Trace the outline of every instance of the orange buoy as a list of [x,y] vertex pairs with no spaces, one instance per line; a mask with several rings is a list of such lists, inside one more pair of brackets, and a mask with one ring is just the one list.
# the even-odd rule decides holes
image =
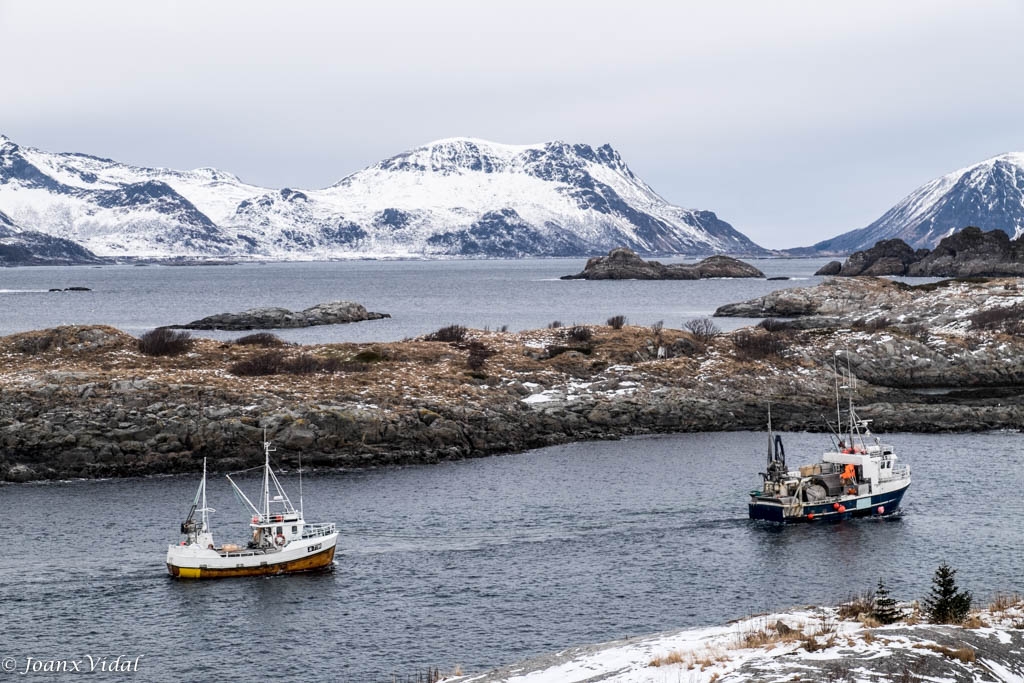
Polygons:
[[845,513],[846,512],[846,508],[844,505],[840,505],[837,510],[841,513]]
[[885,510],[884,506],[878,506],[877,509],[877,513],[881,515],[882,514],[884,514]]
[[838,510],[839,510],[840,506],[839,503],[834,503],[833,505],[833,509]]
[[808,513],[807,515],[807,519],[809,520],[813,520],[815,515],[813,514],[815,513]]

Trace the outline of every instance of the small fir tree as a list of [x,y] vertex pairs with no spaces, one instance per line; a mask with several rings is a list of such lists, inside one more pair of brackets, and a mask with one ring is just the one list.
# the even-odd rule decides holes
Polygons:
[[931,593],[924,601],[925,610],[930,622],[941,624],[958,624],[964,621],[971,607],[972,597],[970,591],[960,591],[956,584],[955,579],[956,571],[943,561],[935,572]]
[[891,597],[889,591],[886,587],[880,578],[875,592],[873,618],[881,624],[891,624],[897,622],[902,618],[902,614],[897,605],[896,600]]

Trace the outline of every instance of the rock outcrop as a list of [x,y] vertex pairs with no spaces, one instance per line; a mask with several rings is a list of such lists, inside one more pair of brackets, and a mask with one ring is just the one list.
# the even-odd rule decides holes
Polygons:
[[852,254],[843,265],[839,274],[845,276],[854,276],[865,275],[874,276],[907,275],[908,268],[928,254],[928,249],[914,250],[901,240],[897,239],[879,241],[870,249]]
[[296,312],[283,308],[272,307],[251,309],[240,313],[224,313],[211,316],[182,325],[172,326],[181,329],[214,330],[238,330],[300,328],[313,326],[348,323],[386,318],[390,318],[390,314],[369,312],[360,304],[348,301],[324,303]]
[[994,279],[986,281],[947,280],[913,286],[882,278],[867,277],[863,278],[829,278],[825,282],[809,287],[779,290],[758,298],[722,306],[714,312],[716,316],[758,318],[777,317],[798,319],[789,324],[803,329],[841,326],[880,327],[891,325],[906,328],[922,326],[928,330],[961,335],[982,330],[993,322],[1008,323],[1024,317],[1024,292],[1014,279]]
[[842,269],[842,262],[838,261],[831,261],[814,273],[815,276],[829,276],[838,275]]
[[936,248],[908,267],[907,276],[945,277],[962,277],[985,276],[992,277],[1024,275],[1024,236],[1012,241],[1002,229],[985,232],[975,227],[968,227],[940,241]]
[[[975,227],[968,227],[943,239],[934,250],[921,249],[915,250],[899,239],[885,240],[879,242],[869,249],[852,254],[836,274],[846,276],[968,277],[979,276],[996,277],[1024,275],[1024,239],[1011,240],[1001,229],[985,232]],[[834,261],[825,268],[833,268]],[[821,272],[815,274],[833,274]]]
[[618,248],[613,250],[606,256],[590,258],[583,271],[575,275],[566,275],[560,279],[617,280],[633,279],[644,280],[692,280],[710,278],[765,278],[764,273],[751,265],[730,257],[718,255],[707,258],[695,264],[663,264],[657,261],[645,261],[629,248]]

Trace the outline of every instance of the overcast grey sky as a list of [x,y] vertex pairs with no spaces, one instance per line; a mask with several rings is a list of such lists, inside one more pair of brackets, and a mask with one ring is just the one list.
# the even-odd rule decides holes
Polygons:
[[934,0],[622,2],[427,2],[64,2],[0,0],[0,132],[23,144],[53,151],[81,151],[141,165],[181,168],[215,166],[267,187],[321,187],[394,153],[439,138],[465,135],[510,143],[562,140],[615,146],[633,170],[668,200],[681,206],[711,210],[768,248],[803,246],[871,222],[907,193],[931,178],[1003,152],[1024,150],[1024,3],[1019,0]]

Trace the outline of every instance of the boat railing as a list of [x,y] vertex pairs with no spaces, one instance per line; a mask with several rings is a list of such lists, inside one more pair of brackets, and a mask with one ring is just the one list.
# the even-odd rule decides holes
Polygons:
[[335,532],[335,523],[318,523],[316,524],[306,524],[302,534],[302,538],[312,538],[330,535]]

